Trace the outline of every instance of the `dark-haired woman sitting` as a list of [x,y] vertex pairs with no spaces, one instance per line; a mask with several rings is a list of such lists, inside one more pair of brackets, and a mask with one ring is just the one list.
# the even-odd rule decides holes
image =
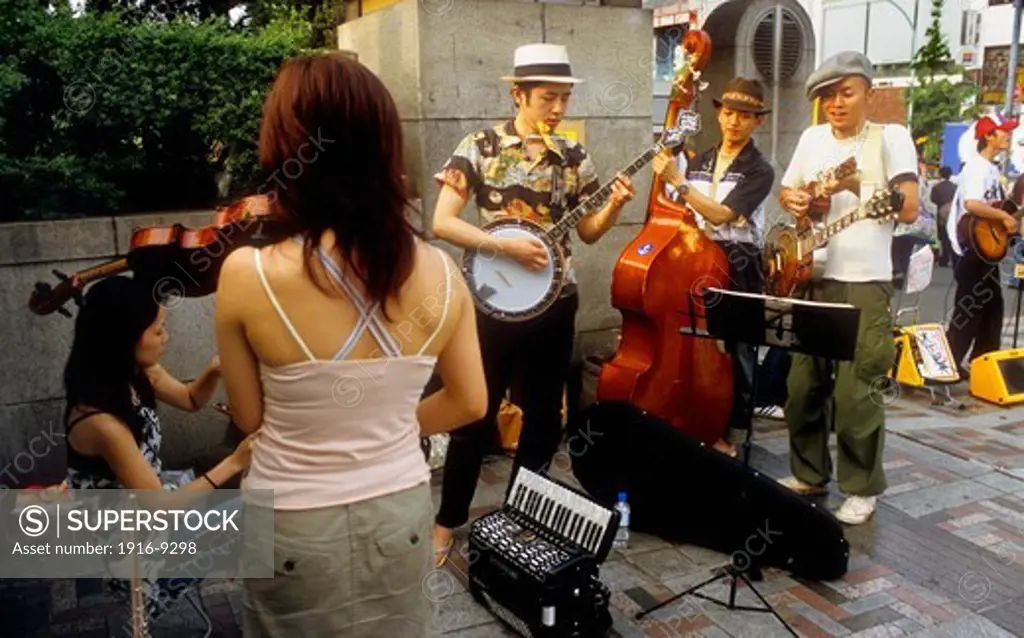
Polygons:
[[[265,104],[259,153],[273,214],[283,225],[280,241],[261,249],[239,247],[228,256],[220,274],[216,307],[218,349],[224,361],[225,383],[235,422],[244,431],[261,433],[243,489],[273,490],[274,522],[273,578],[246,578],[245,636],[426,636],[433,612],[422,585],[431,568],[434,509],[420,438],[460,427],[484,416],[486,392],[472,301],[456,264],[441,250],[418,240],[408,219],[401,123],[393,100],[379,79],[359,63],[334,53],[286,61]],[[436,366],[444,388],[421,401],[421,395]]]
[[[219,361],[216,356],[199,378],[186,385],[159,366],[168,341],[165,325],[166,309],[155,301],[152,288],[130,277],[116,276],[96,282],[88,290],[76,319],[73,345],[65,367],[67,483],[70,490],[99,489],[177,489],[178,485],[164,482],[160,453],[162,433],[156,410],[157,400],[186,411],[196,411],[212,397],[220,377]],[[187,490],[209,490],[226,482],[249,466],[251,442],[247,438],[234,452],[201,477],[179,488]],[[162,611],[161,604],[179,597],[191,583],[161,581],[147,584],[146,612],[151,623]],[[117,593],[128,594],[127,582],[115,579],[109,582]]]

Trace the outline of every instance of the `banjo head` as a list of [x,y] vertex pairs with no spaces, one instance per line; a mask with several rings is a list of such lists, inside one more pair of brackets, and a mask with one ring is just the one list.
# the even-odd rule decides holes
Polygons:
[[561,247],[548,238],[539,225],[523,219],[502,219],[485,226],[481,229],[492,237],[505,239],[520,238],[539,240],[547,253],[548,262],[544,268],[539,270],[528,270],[513,259],[484,251],[466,251],[463,261],[463,271],[477,307],[484,314],[505,321],[523,321],[537,316],[552,304],[561,291],[564,284],[564,260]]

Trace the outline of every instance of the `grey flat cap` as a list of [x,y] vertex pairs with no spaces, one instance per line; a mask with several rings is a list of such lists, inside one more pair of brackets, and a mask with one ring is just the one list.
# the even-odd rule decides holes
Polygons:
[[810,74],[805,85],[808,99],[812,99],[820,90],[845,78],[852,75],[859,75],[865,77],[870,83],[874,77],[874,69],[869,59],[861,53],[854,51],[847,51],[836,54],[824,61],[819,68]]

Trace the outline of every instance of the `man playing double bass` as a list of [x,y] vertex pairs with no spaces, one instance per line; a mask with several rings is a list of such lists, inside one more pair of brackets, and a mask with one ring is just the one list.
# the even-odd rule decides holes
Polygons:
[[[763,86],[756,80],[735,78],[727,84],[721,97],[713,100],[718,112],[721,142],[688,160],[680,154],[678,167],[668,151],[654,159],[653,166],[669,186],[669,195],[687,204],[703,218],[708,233],[724,250],[728,258],[730,287],[738,291],[760,293],[765,285],[760,260],[760,250],[764,221],[763,203],[773,186],[774,170],[754,144],[752,136],[770,110],[765,107]],[[757,362],[754,347],[739,343],[732,353],[734,376],[734,400],[728,424],[730,430],[750,428],[749,415],[753,377]],[[722,439],[715,448],[732,456],[736,455],[735,446]]]
[[[887,488],[883,469],[884,403],[876,389],[885,382],[894,357],[890,302],[893,291],[891,249],[894,224],[862,219],[829,240],[821,281],[813,281],[808,296],[816,301],[852,304],[861,310],[854,359],[836,364],[834,381],[829,360],[792,352],[785,415],[790,435],[790,463],[793,474],[780,482],[801,495],[826,492],[832,469],[828,443],[831,430],[825,416],[831,411],[838,440],[837,476],[840,489],[848,496],[835,516],[847,525],[865,523],[875,510],[877,497]],[[825,61],[806,81],[807,98],[820,98],[827,123],[805,129],[782,181],[780,204],[796,217],[807,215],[812,197],[800,188],[851,157],[856,157],[858,173],[841,181],[824,179],[829,201],[827,223],[853,213],[877,191],[888,187],[900,189],[906,198],[897,220],[910,224],[916,219],[918,210],[917,153],[907,128],[895,124],[879,125],[867,121],[867,104],[872,91],[873,66],[863,54],[845,51]],[[833,410],[825,409],[829,395],[833,401]]]

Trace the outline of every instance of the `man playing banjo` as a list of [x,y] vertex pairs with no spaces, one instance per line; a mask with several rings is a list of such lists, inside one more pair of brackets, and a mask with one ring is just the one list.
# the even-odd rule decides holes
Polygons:
[[[541,242],[524,238],[495,238],[459,217],[468,200],[474,200],[484,223],[508,216],[527,218],[547,229],[600,188],[594,164],[582,146],[553,132],[564,117],[574,84],[582,81],[572,76],[565,46],[550,44],[528,44],[515,49],[513,77],[505,77],[518,110],[515,119],[466,135],[435,177],[441,185],[433,221],[434,235],[462,248],[513,260],[533,272],[549,267],[549,252]],[[550,462],[560,441],[562,398],[571,363],[578,298],[570,259],[565,265],[569,282],[546,312],[523,321],[508,322],[477,310],[477,323],[489,395],[488,411],[484,419],[452,432],[444,469],[441,507],[436,518],[434,541],[438,565],[443,564],[452,545],[453,530],[467,522],[483,458],[495,438],[497,412],[508,387],[516,379],[523,394],[523,424],[515,463],[538,472]],[[581,240],[589,245],[599,240],[615,223],[624,205],[635,192],[629,178],[619,175],[605,207],[584,217],[575,227]],[[566,257],[570,252],[568,233],[560,241]]]

